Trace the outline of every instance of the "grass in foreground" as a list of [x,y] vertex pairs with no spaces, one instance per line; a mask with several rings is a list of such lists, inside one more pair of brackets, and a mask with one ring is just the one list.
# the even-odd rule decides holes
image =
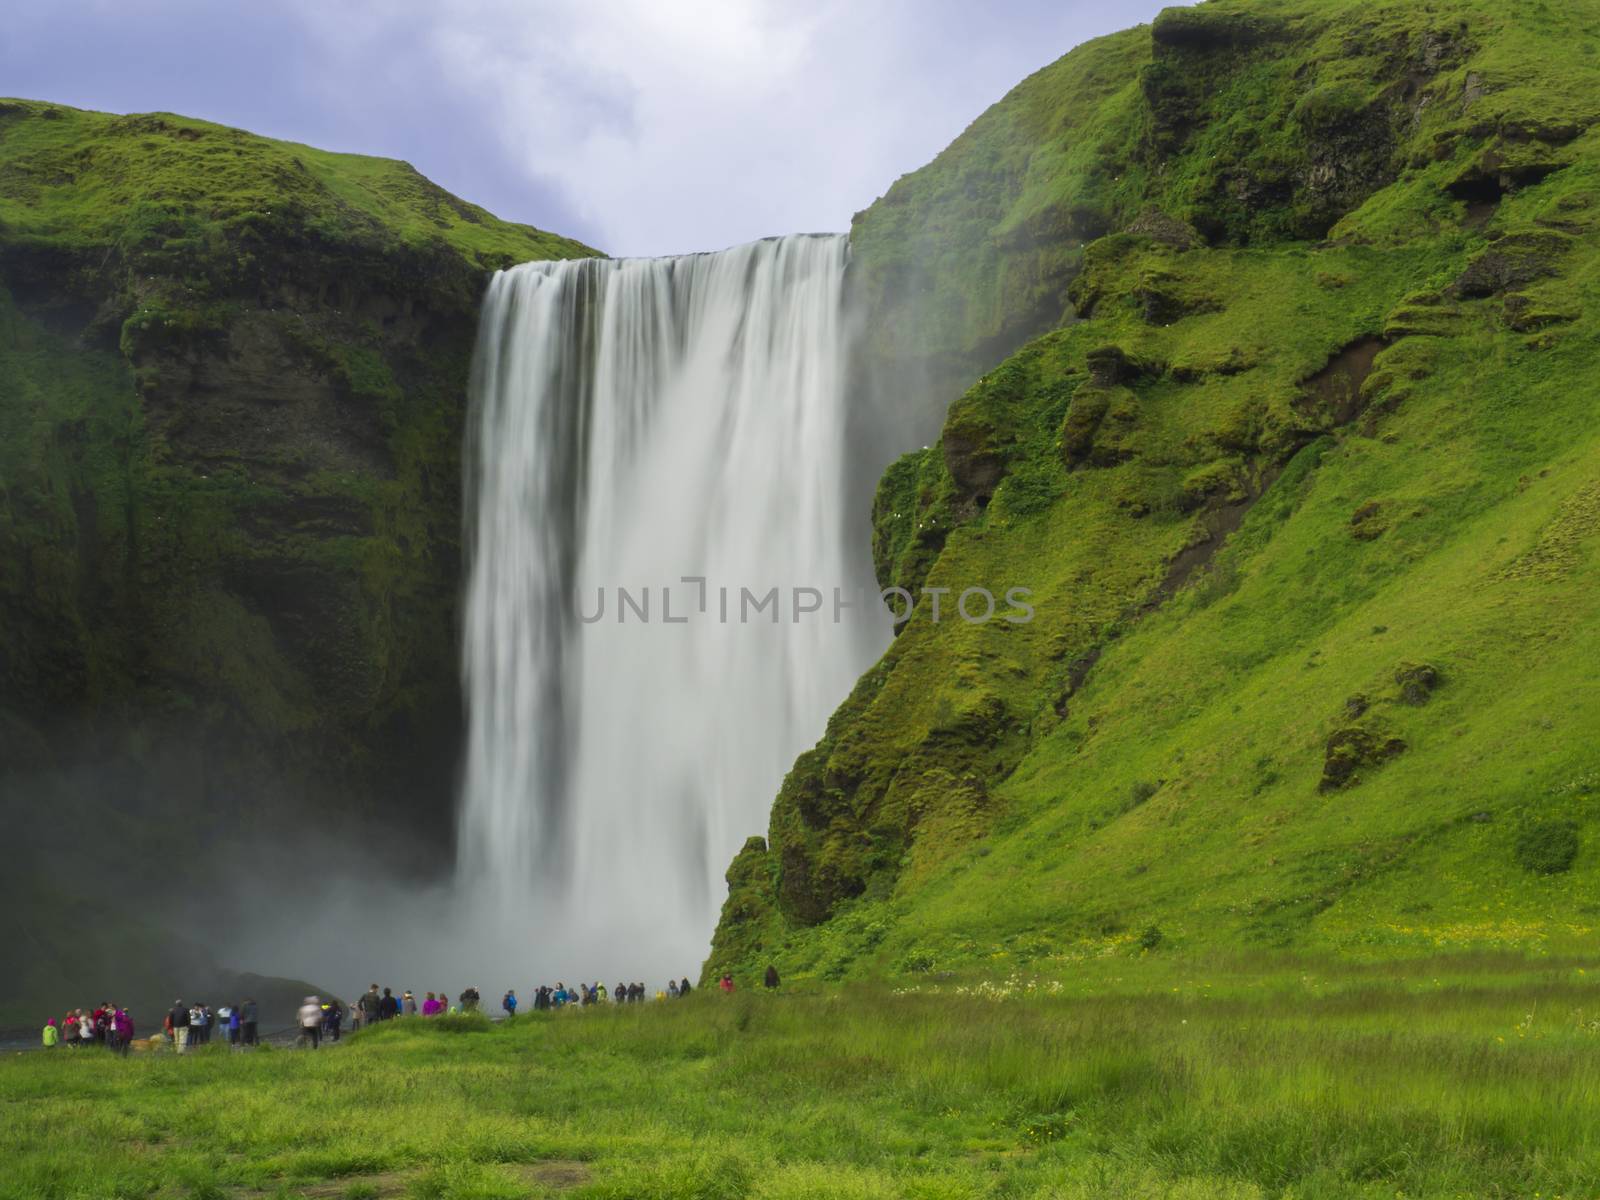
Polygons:
[[0,1066],[0,1197],[404,1196],[458,1200],[556,1194],[584,1197],[1254,1197],[1591,1196],[1600,1178],[1600,960],[1444,959],[1365,967],[1283,959],[1218,967],[1154,956],[1092,964],[1074,979],[933,984],[914,994],[864,987],[802,995],[706,995],[684,1002],[521,1019],[512,1027],[471,1020],[397,1023],[325,1052],[196,1053],[115,1060],[95,1053],[24,1054]]

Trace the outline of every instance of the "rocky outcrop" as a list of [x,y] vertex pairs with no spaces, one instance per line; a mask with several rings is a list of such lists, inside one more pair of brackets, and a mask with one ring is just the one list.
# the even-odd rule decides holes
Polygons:
[[1330,735],[1327,741],[1320,789],[1325,792],[1340,790],[1356,782],[1361,771],[1380,764],[1403,753],[1407,747],[1403,740],[1370,727],[1352,726],[1339,729]]

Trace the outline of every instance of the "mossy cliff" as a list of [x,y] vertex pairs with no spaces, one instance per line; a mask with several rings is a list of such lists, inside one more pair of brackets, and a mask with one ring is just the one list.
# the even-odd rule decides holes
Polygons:
[[[949,589],[937,623],[926,600],[783,783],[765,839],[752,839],[736,861],[707,973],[778,965],[786,977],[924,973],[1182,945],[1553,948],[1593,934],[1600,869],[1600,688],[1591,664],[1600,639],[1600,310],[1600,4],[1382,3],[1215,0],[1080,48],[1019,86],[933,162],[856,219],[852,283],[867,311],[868,355],[976,379],[949,409],[939,443],[897,462],[882,479],[874,512],[874,555],[882,584]],[[952,609],[963,589],[1032,589],[1033,621],[966,623]]]
[[[329,153],[167,114],[115,116],[29,101],[0,101],[0,777],[9,837],[44,858],[59,843],[124,867],[152,829],[194,851],[299,820],[375,819],[447,843],[460,721],[456,623],[460,521],[459,443],[477,309],[488,270],[517,261],[592,253],[572,241],[503,221],[453,197],[401,162]],[[37,898],[82,888],[76,872],[23,888]],[[152,882],[170,875],[171,854],[132,869]]]

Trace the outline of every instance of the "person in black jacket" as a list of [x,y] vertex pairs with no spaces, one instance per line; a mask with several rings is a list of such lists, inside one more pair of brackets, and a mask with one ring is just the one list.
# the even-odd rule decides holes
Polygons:
[[768,989],[775,989],[779,987],[780,982],[778,973],[774,965],[769,964],[765,971],[764,980],[764,986]]
[[190,1028],[190,1009],[180,998],[175,1003],[169,1014],[169,1019],[173,1035],[176,1052],[180,1054],[185,1053],[188,1047]]
[[362,1016],[362,1024],[369,1027],[379,1019],[382,1001],[377,983],[372,983],[367,992],[361,996],[358,1003]]
[[251,998],[247,998],[240,1007],[241,1029],[241,1039],[244,1045],[258,1045],[258,1004]]
[[397,1016],[400,1008],[399,1001],[394,997],[390,988],[385,987],[379,1005],[378,1018],[387,1021]]

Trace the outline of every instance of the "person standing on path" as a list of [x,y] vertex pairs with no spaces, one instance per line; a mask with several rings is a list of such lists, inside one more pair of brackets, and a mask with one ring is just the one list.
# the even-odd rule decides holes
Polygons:
[[60,1041],[60,1032],[53,1017],[48,1019],[42,1033],[43,1048],[48,1049],[55,1049]]
[[133,1022],[125,1007],[115,1006],[110,1027],[108,1031],[109,1044],[113,1050],[125,1057],[129,1054],[135,1031]]
[[323,1017],[322,1009],[316,996],[308,996],[298,1011],[298,1021],[303,1041],[309,1041],[312,1050],[318,1049],[320,1045],[320,1028]]
[[241,1029],[241,1039],[244,1045],[253,1046],[258,1044],[258,1005],[252,998],[246,998],[240,1007]]
[[189,1044],[190,1022],[190,1009],[180,998],[175,1003],[169,1014],[175,1049],[178,1054],[185,1054]]

